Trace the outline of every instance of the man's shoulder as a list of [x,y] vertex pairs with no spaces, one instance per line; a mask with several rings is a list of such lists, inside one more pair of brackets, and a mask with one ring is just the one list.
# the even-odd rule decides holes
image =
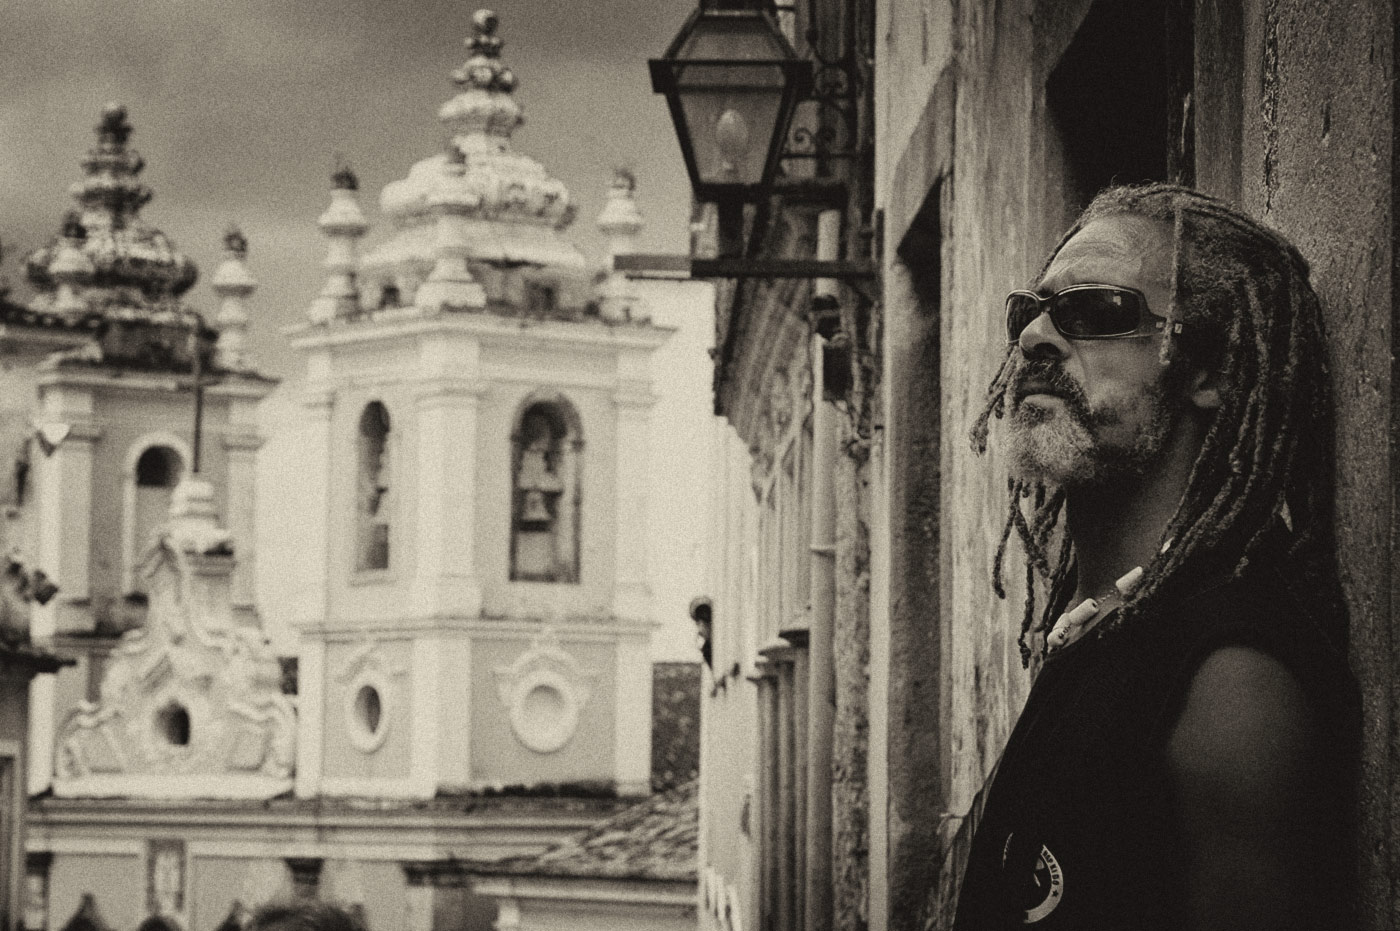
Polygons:
[[1276,654],[1297,649],[1339,653],[1345,649],[1346,618],[1340,598],[1319,597],[1319,589],[1308,590],[1305,582],[1280,570],[1269,569],[1207,583],[1167,601],[1156,611],[1162,631],[1190,652],[1230,645],[1252,646],[1285,661],[1289,658]]
[[1170,679],[1167,720],[1176,721],[1193,702],[1215,697],[1223,705],[1233,698],[1241,701],[1245,692],[1260,698],[1249,706],[1263,714],[1271,702],[1281,709],[1293,706],[1279,690],[1290,691],[1326,723],[1343,728],[1354,715],[1358,692],[1346,656],[1346,618],[1339,598],[1309,597],[1318,593],[1301,590],[1297,580],[1280,571],[1264,571],[1207,587],[1162,609],[1157,636]]

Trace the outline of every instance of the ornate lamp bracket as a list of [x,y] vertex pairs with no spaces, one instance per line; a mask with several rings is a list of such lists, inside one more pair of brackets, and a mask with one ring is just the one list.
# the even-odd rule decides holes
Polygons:
[[812,90],[798,105],[798,117],[805,108],[810,113],[815,110],[815,120],[804,121],[794,118],[780,161],[800,159],[831,160],[854,159],[861,154],[858,138],[858,99],[864,83],[854,56],[850,53],[827,59],[817,51],[818,37],[815,29],[808,29],[807,39],[813,70]]

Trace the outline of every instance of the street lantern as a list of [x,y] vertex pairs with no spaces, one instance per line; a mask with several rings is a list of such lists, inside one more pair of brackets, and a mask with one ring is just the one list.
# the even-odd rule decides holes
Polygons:
[[761,199],[774,180],[795,104],[811,94],[812,64],[799,58],[778,26],[766,0],[702,0],[662,57],[649,61],[654,91],[667,98],[696,199],[729,205]]

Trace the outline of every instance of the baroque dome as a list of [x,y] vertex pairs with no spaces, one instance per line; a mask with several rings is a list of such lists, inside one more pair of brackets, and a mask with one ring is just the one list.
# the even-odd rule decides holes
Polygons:
[[64,281],[82,285],[87,308],[109,315],[145,317],[159,313],[158,303],[182,295],[194,285],[199,274],[195,263],[178,249],[163,232],[142,222],[140,211],[153,197],[151,189],[138,178],[146,164],[140,155],[126,144],[132,131],[124,106],[108,103],[96,128],[97,143],[81,162],[84,177],[69,188],[78,208],[67,215],[60,235],[26,257],[26,277],[43,299],[50,298]]

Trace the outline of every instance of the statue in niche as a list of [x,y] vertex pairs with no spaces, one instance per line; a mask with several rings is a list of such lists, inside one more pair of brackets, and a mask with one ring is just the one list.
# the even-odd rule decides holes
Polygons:
[[568,403],[561,401],[536,404],[525,411],[516,439],[517,449],[513,485],[515,507],[512,531],[512,578],[537,581],[563,582],[577,580],[577,520],[578,438],[571,435],[564,415],[556,405]]
[[181,840],[161,839],[148,841],[147,906],[149,914],[160,916],[183,914],[185,903],[185,847]]
[[552,498],[563,491],[564,485],[558,472],[559,458],[553,427],[548,417],[539,413],[532,413],[526,419],[524,427],[525,442],[522,450],[516,486],[522,492],[521,521],[522,525],[533,525],[534,529],[547,529],[553,518],[549,504]]
[[370,461],[364,477],[364,490],[367,514],[371,516],[377,516],[389,488],[388,481],[388,466],[382,442],[370,449]]
[[359,504],[359,569],[387,569],[389,564],[389,503],[387,499],[391,489],[390,466],[391,457],[388,445],[390,427],[388,413],[380,402],[372,402],[365,409],[360,422]]

